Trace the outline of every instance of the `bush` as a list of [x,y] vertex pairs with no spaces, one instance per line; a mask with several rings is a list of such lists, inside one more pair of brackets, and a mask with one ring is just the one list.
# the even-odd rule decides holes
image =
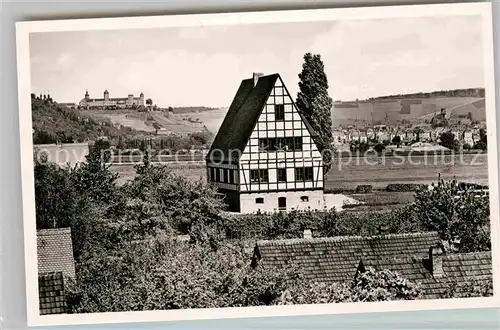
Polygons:
[[377,271],[369,267],[365,272],[358,273],[351,283],[334,283],[330,284],[310,282],[302,282],[285,290],[282,295],[279,303],[283,305],[296,304],[312,304],[329,303],[352,302],[367,302],[397,300],[414,300],[421,297],[422,291],[419,285],[399,276],[398,273],[387,270]]
[[459,143],[458,142],[455,138],[455,135],[451,132],[445,132],[440,135],[439,140],[440,140],[439,144],[451,150],[453,150],[457,151],[459,147]]
[[417,184],[403,184],[399,183],[397,184],[391,184],[387,185],[386,190],[386,191],[391,192],[407,192],[416,191],[421,188],[426,186],[427,185]]
[[381,143],[378,143],[373,147],[376,152],[380,154],[381,153],[385,150],[386,146],[385,145]]
[[455,278],[451,278],[447,279],[446,284],[446,289],[444,294],[444,298],[461,298],[484,297],[488,297],[493,296],[493,283],[492,278],[484,279],[479,279],[471,277],[467,281],[463,281],[459,283]]
[[382,212],[362,212],[358,213],[338,212],[334,209],[324,212],[302,211],[294,211],[287,213],[259,214],[233,215],[227,215],[224,222],[226,237],[236,239],[265,239],[270,240],[284,238],[301,238],[305,229],[310,229],[316,237],[348,236],[355,235],[365,236],[378,235],[380,226],[387,227],[387,233],[401,233],[422,231],[420,223],[416,221],[410,207]]
[[358,185],[356,188],[355,193],[362,194],[371,193],[372,191],[372,185]]

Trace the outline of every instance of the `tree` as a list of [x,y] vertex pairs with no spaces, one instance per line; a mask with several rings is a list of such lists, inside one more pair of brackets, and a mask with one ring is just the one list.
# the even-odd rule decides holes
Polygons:
[[34,169],[35,185],[36,225],[37,229],[67,228],[71,228],[74,254],[77,260],[81,254],[91,243],[95,237],[93,234],[96,224],[102,216],[102,210],[93,200],[93,192],[80,190],[78,184],[79,180],[75,170],[71,168],[62,168],[53,163],[50,163],[43,159],[35,159]]
[[398,135],[396,136],[394,136],[392,140],[392,143],[397,145],[397,148],[399,148],[402,141],[400,136]]
[[416,127],[413,129],[413,133],[416,135],[415,140],[417,142],[421,141],[420,140],[420,134],[423,133],[423,129],[420,127]]
[[86,157],[86,161],[82,163],[79,167],[75,169],[75,188],[82,193],[88,194],[97,203],[105,205],[112,204],[120,198],[121,198],[116,185],[118,174],[111,171],[110,169],[112,157],[111,145],[108,140],[98,139],[94,144],[89,146],[89,153]]
[[315,141],[323,155],[324,169],[325,175],[332,166],[333,146],[332,123],[331,114],[333,102],[328,93],[328,81],[324,69],[324,65],[319,54],[306,53],[304,56],[304,62],[302,67],[302,71],[299,75],[299,90],[296,103],[298,110],[310,124],[317,135]]
[[445,181],[440,179],[437,184],[433,184],[429,190],[427,187],[417,190],[415,197],[415,202],[411,207],[417,218],[427,230],[437,231],[440,235],[441,239],[447,241],[452,251],[464,252],[487,251],[491,249],[490,234],[490,219],[489,198],[476,190],[466,186],[461,185],[455,180]]
[[381,143],[377,143],[374,147],[374,150],[378,153],[380,154],[381,153],[385,150],[385,145]]
[[439,138],[440,140],[439,144],[451,150],[452,150],[456,151],[459,145],[458,144],[455,138],[455,135],[451,132],[445,132],[441,134]]
[[200,180],[195,182],[181,175],[176,174],[166,167],[162,166],[149,166],[143,168],[135,179],[125,186],[127,198],[146,202],[159,209],[161,213],[169,222],[171,227],[181,233],[190,235],[193,241],[207,243],[216,248],[217,241],[224,235],[220,230],[224,227],[219,223],[223,220],[221,212],[224,208],[224,204],[214,188]]
[[148,98],[146,101],[146,105],[151,109],[153,102],[151,98]]
[[481,128],[479,131],[480,139],[479,141],[475,143],[474,148],[475,149],[487,150],[487,137],[486,132],[484,128]]

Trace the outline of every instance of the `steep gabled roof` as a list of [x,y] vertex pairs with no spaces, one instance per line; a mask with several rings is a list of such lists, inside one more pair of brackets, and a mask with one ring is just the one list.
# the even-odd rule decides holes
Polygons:
[[[277,80],[282,78],[276,73],[269,75],[259,77],[255,88],[253,78],[243,80],[240,85],[216,136],[208,154],[206,160],[212,159],[219,161],[221,160],[226,161],[230,160],[233,162],[238,161],[245,148],[251,134],[256,124],[264,106]],[[316,136],[312,128],[305,118],[301,114],[301,117],[312,136]]]
[[402,257],[398,256],[382,258],[365,258],[361,260],[360,267],[372,267],[377,270],[387,269],[396,272],[404,278],[416,283],[420,283],[423,290],[423,297],[427,299],[434,299],[443,298],[448,287],[451,281],[458,284],[457,290],[463,290],[463,285],[469,283],[471,279],[482,280],[487,280],[492,278],[492,266],[491,251],[479,252],[443,255],[442,259],[443,277],[434,277],[429,270],[429,259],[426,257],[411,255]]
[[66,276],[73,278],[75,277],[75,261],[73,255],[73,249],[72,245],[71,232],[70,228],[61,228],[57,229],[45,229],[37,231],[37,249],[38,271],[39,275],[61,272]]
[[[268,97],[270,94],[279,76],[278,74],[259,77],[259,78],[254,88],[254,79],[246,79],[242,81],[211,147],[207,160],[211,156],[219,161],[221,157],[226,162],[229,158],[229,153],[233,150],[239,151],[231,154],[233,160],[237,161],[244,149]],[[212,154],[215,149],[216,151]]]
[[259,259],[261,264],[280,267],[295,264],[300,267],[306,279],[314,281],[327,283],[352,280],[356,272],[361,259],[366,258],[402,257],[416,255],[422,257],[427,256],[430,247],[441,243],[438,232],[427,232],[425,233],[413,233],[364,237],[358,236],[347,236],[323,238],[258,241],[254,251],[254,258]]

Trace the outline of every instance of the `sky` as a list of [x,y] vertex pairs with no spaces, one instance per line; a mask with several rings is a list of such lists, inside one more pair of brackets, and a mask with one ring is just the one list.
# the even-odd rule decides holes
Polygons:
[[101,99],[106,88],[112,97],[124,97],[130,93],[137,96],[142,92],[160,107],[177,106],[201,106],[218,107],[229,106],[242,79],[251,78],[253,71],[266,74],[279,73],[294,99],[298,91],[298,74],[301,70],[304,53],[309,52],[320,54],[328,77],[330,96],[335,100],[363,99],[376,96],[448,89],[484,87],[481,18],[477,16],[449,16],[451,17],[354,20],[224,26],[141,29],[124,29],[120,30],[34,33],[30,35],[31,87],[33,93],[50,93],[53,99],[59,102],[80,102],[87,89],[92,97]]

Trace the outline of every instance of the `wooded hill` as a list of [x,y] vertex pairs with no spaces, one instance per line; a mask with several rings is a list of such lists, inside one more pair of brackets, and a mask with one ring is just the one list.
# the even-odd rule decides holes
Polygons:
[[50,97],[41,98],[31,94],[33,134],[33,144],[47,144],[59,142],[64,143],[82,142],[92,140],[102,136],[105,136],[112,140],[138,135],[143,133],[128,127],[114,125],[109,121],[97,121],[88,116],[83,114],[77,110],[67,108],[53,101]]

